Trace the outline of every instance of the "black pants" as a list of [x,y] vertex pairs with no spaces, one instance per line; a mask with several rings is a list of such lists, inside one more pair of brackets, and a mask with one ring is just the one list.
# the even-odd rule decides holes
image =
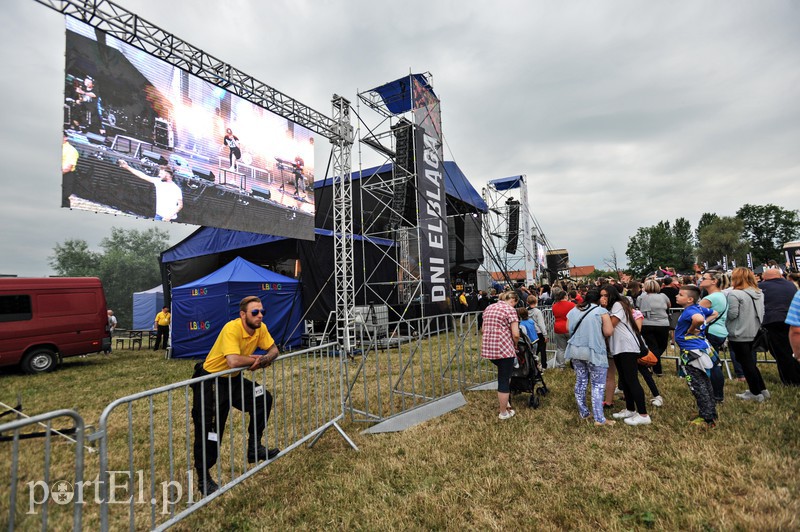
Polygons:
[[639,414],[646,415],[647,413],[643,388],[638,379],[638,365],[637,361],[639,353],[620,353],[613,356],[619,379],[619,385],[624,394],[626,403],[626,409],[632,411],[636,410]]
[[755,353],[752,353],[753,341],[733,341],[729,340],[729,345],[732,355],[734,355],[741,365],[742,370],[750,391],[754,395],[760,394],[766,387],[760,371],[757,367]]
[[660,394],[652,372],[650,367],[648,367],[641,365],[637,363],[637,367],[640,375],[641,375],[649,389],[653,397],[659,396]]
[[643,325],[641,332],[644,340],[651,352],[658,358],[658,362],[653,368],[653,374],[662,375],[661,357],[667,348],[669,340],[669,326],[663,326]]
[[[194,463],[198,474],[202,475],[216,464],[229,411],[231,405],[239,410],[250,414],[247,435],[250,447],[254,447],[260,444],[271,409],[273,399],[270,393],[264,389],[263,394],[256,397],[256,384],[240,375],[229,377],[222,377],[192,384],[193,395],[192,418],[194,426]],[[195,367],[193,378],[209,375],[199,362]]]
[[540,360],[543,369],[547,369],[547,351],[546,353],[547,339],[543,332],[539,339],[537,343],[537,354]]
[[155,350],[159,350],[159,345],[162,345],[162,349],[167,349],[167,346],[170,328],[168,324],[167,326],[157,325],[157,333],[155,346]]
[[492,359],[491,361],[498,369],[498,386],[497,391],[501,393],[510,393],[510,383],[511,375],[514,369],[514,362],[515,358]]
[[769,349],[772,355],[776,360],[781,381],[785,385],[792,385],[796,386],[800,385],[800,363],[793,358],[791,345],[789,341],[789,325],[782,322],[763,324],[768,332]]
[[697,368],[686,363],[681,358],[680,365],[684,372],[687,384],[695,398],[698,407],[699,415],[708,423],[713,422],[717,417],[716,406],[716,402],[713,396],[714,393],[711,381],[705,370]]
[[242,157],[240,149],[237,147],[233,147],[235,148],[230,148],[229,157],[230,166],[234,166],[234,162],[233,160],[235,156],[237,163],[241,158]]
[[717,359],[714,363],[714,366],[711,370],[710,378],[713,390],[715,400],[721,403],[724,399],[724,389],[725,379],[722,368],[722,364],[719,352],[724,344],[725,338],[707,333],[706,336],[709,343],[713,348],[717,354]]

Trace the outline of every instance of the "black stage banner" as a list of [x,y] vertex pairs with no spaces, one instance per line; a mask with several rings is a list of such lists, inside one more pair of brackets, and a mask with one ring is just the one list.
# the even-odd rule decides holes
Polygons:
[[422,276],[424,312],[426,316],[431,316],[448,313],[450,309],[450,283],[448,225],[446,218],[446,209],[443,165],[438,153],[438,140],[422,129],[415,129],[416,168],[419,214],[418,219],[420,240],[419,244],[421,275]]

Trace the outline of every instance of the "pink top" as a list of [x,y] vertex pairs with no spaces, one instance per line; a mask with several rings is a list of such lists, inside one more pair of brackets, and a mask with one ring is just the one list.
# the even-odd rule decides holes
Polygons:
[[483,314],[483,332],[481,356],[488,359],[498,359],[516,357],[516,351],[511,332],[511,323],[519,321],[517,311],[505,302],[500,301],[487,307]]

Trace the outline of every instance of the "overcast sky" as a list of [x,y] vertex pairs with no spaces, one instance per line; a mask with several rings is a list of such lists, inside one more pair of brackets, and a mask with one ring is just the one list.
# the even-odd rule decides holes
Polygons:
[[[478,190],[490,179],[527,174],[532,207],[552,246],[568,248],[572,264],[601,266],[613,247],[623,259],[628,239],[639,227],[686,216],[694,227],[703,211],[732,216],[743,203],[773,203],[795,210],[800,204],[800,1],[522,1],[518,2],[432,1],[298,1],[121,0],[117,3],[186,41],[327,115],[333,92],[355,101],[357,93],[412,72],[432,72],[434,88],[441,99],[447,160],[454,159]],[[141,229],[169,227],[174,244],[190,233],[193,227],[60,209],[60,127],[63,99],[64,17],[32,0],[4,1],[0,24],[0,53],[3,75],[2,192],[0,200],[0,274],[45,275],[53,273],[47,259],[56,243],[72,238],[83,238],[95,249],[112,226]],[[317,174],[322,176],[328,156],[328,143],[318,142]],[[354,148],[354,170],[360,163]]]

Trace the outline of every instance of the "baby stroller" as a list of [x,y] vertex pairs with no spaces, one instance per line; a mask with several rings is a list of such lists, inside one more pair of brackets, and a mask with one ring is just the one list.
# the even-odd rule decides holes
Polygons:
[[513,370],[510,385],[512,396],[522,392],[530,393],[528,404],[530,407],[535,409],[540,406],[540,398],[548,394],[549,391],[544,381],[539,359],[536,353],[536,344],[538,340],[531,342],[524,330],[520,329],[520,340],[518,346],[518,357],[519,367]]

